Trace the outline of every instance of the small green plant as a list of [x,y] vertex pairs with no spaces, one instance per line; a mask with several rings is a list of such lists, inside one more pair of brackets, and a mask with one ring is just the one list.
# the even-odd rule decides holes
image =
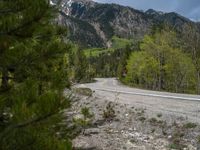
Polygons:
[[141,109],[141,113],[144,114],[145,112],[144,108],[142,111]]
[[198,136],[197,137],[197,143],[200,144],[200,135]]
[[103,118],[107,120],[112,120],[116,117],[115,113],[114,106],[111,102],[109,102],[106,107],[106,108],[103,112]]
[[138,116],[143,116],[145,114],[145,110],[143,109],[137,109],[136,107],[135,111],[136,111]]
[[142,117],[139,118],[140,121],[143,122],[147,119],[146,118],[142,116]]
[[155,118],[151,118],[150,120],[149,118],[149,122],[152,124],[155,124],[159,121]]
[[189,129],[196,128],[197,126],[197,124],[189,122],[189,123],[184,124],[183,126],[184,128]]
[[84,106],[81,110],[81,115],[84,117],[80,118],[82,117],[78,118],[74,118],[73,121],[76,125],[82,127],[83,129],[83,133],[84,133],[86,128],[91,125],[92,119],[94,116],[90,111],[89,108],[85,107]]
[[185,134],[184,131],[178,131],[174,133],[173,138],[177,139],[178,137],[180,139],[184,137]]
[[158,116],[156,117],[161,118],[162,116],[162,114],[160,113],[156,115]]
[[92,118],[94,116],[90,111],[88,107],[84,107],[81,109],[81,113],[84,117],[84,121],[85,120]]
[[153,133],[157,130],[153,129],[152,128],[151,133]]
[[175,144],[173,143],[169,145],[169,148],[172,149],[178,149],[178,146]]
[[136,143],[136,140],[135,139],[131,139],[130,142],[132,143]]
[[185,148],[186,147],[188,146],[184,145],[184,141],[183,140],[185,133],[184,134],[184,129],[182,128],[178,128],[180,129],[176,129],[172,136],[171,140],[171,144],[168,146],[172,149],[176,149],[181,150]]
[[175,139],[169,146],[170,149],[182,150],[183,149],[187,147],[187,146],[182,143],[179,139]]
[[161,126],[165,125],[166,122],[165,122],[161,120],[159,120],[155,118],[150,118],[152,119],[149,119],[150,124],[156,126],[156,125]]

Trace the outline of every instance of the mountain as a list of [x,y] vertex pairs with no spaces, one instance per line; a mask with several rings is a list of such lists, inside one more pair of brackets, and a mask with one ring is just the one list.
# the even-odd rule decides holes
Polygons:
[[111,38],[115,35],[122,38],[135,38],[140,39],[146,34],[150,33],[154,27],[156,27],[162,24],[167,24],[174,27],[178,32],[182,32],[185,27],[189,25],[193,27],[200,33],[200,25],[178,14],[173,12],[169,13],[165,13],[157,11],[150,9],[145,12],[137,10],[136,9],[115,4],[103,4],[95,2],[91,0],[62,0],[60,6],[60,14],[57,20],[59,24],[63,25],[69,28],[70,33],[68,38],[75,42],[84,47],[111,47]]

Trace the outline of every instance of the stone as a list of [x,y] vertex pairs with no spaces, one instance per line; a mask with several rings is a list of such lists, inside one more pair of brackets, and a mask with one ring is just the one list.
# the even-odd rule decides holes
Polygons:
[[85,135],[89,135],[96,134],[100,133],[100,129],[98,128],[89,128],[91,129],[86,129],[84,133]]

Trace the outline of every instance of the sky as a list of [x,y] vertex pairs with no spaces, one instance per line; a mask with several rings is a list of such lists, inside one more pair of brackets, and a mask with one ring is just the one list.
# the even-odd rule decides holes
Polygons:
[[186,17],[196,21],[200,21],[200,0],[93,0],[95,1],[105,3],[115,3],[123,5],[132,7],[136,9],[143,10],[154,9],[158,11],[171,12],[176,12]]

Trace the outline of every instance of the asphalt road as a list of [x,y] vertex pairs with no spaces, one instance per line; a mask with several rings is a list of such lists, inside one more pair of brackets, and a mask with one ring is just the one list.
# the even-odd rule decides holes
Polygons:
[[198,95],[180,94],[175,93],[161,92],[145,90],[133,88],[128,87],[121,84],[114,78],[96,78],[97,82],[93,83],[77,85],[80,87],[86,87],[91,89],[95,92],[95,96],[101,99],[107,100],[110,101],[115,101],[119,103],[128,104],[132,105],[136,107],[144,108],[148,113],[150,115],[154,116],[159,113],[163,113],[165,117],[170,120],[174,120],[174,116],[178,119],[186,119],[189,121],[196,122],[200,123],[200,96]]

